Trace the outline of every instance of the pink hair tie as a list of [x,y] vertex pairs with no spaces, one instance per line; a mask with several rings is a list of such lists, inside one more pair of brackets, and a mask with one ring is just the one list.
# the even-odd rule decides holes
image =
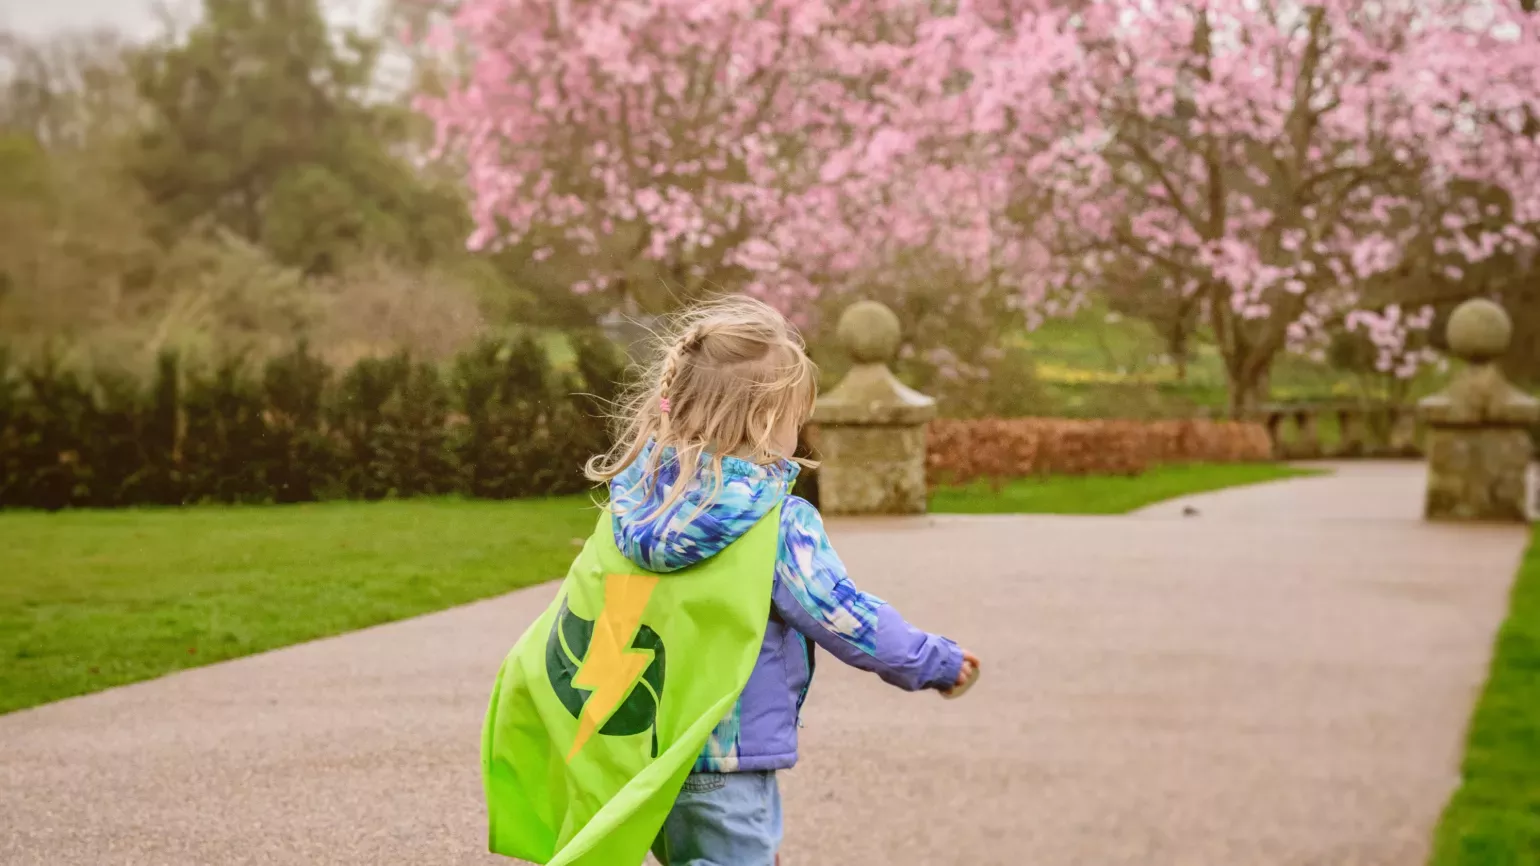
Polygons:
[[668,397],[662,397],[660,400],[660,412],[663,414],[670,414],[671,403]]

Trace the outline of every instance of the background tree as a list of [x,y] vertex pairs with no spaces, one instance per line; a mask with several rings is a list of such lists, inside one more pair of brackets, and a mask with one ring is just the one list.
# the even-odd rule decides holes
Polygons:
[[115,32],[99,31],[67,32],[44,40],[31,40],[0,30],[0,61],[7,70],[0,93],[0,126],[12,134],[27,135],[48,149],[78,151],[133,133],[141,106],[127,68],[128,47]]
[[[311,4],[223,3],[188,29],[169,25],[159,41],[135,45],[108,33],[65,33],[41,41],[0,35],[0,338],[22,356],[52,350],[62,363],[127,366],[147,375],[161,348],[209,358],[245,351],[254,361],[287,351],[296,335],[310,333],[317,353],[336,364],[407,347],[424,359],[443,359],[492,325],[518,320],[541,306],[509,283],[498,264],[463,250],[470,224],[457,177],[438,164],[418,164],[431,130],[384,75],[366,79],[372,43],[326,27]],[[233,217],[232,203],[243,201],[240,177],[258,192],[249,220]]]
[[535,261],[582,261],[586,273],[572,275],[578,294],[600,293],[625,310],[659,310],[712,289],[743,287],[769,267],[760,238],[785,194],[786,162],[805,141],[794,120],[811,105],[805,77],[826,47],[826,27],[817,4],[780,2],[766,14],[747,3],[691,4],[669,1],[629,4],[619,11],[599,3],[511,2],[470,2],[458,5],[431,42],[447,53],[460,46],[471,60],[462,78],[422,104],[438,125],[441,141],[465,162],[477,227],[470,245],[485,249],[515,247]]
[[328,26],[315,0],[205,0],[202,17],[183,38],[170,38],[139,53],[134,68],[136,84],[150,114],[140,138],[133,172],[162,213],[161,236],[169,237],[207,220],[265,248],[281,262],[311,274],[334,273],[361,251],[384,252],[405,262],[424,263],[444,250],[456,248],[465,229],[459,196],[416,171],[410,161],[409,116],[375,89],[380,42],[353,31]]
[[588,2],[469,0],[441,6],[443,20],[427,41],[457,74],[419,103],[436,123],[447,155],[464,163],[477,227],[470,244],[528,262],[549,283],[569,285],[598,311],[660,312],[709,292],[739,290],[765,297],[809,326],[854,291],[888,300],[905,320],[910,360],[928,375],[967,379],[981,374],[1000,334],[1048,306],[1024,277],[1044,248],[1021,235],[1002,233],[1011,189],[989,158],[988,122],[1000,95],[962,87],[969,74],[995,74],[969,65],[979,49],[1014,38],[963,9],[940,11],[884,0],[850,3],[647,0],[618,7]]
[[[1049,189],[1062,223],[1077,227],[1074,243],[1055,257],[1049,280],[1132,279],[1170,299],[1194,299],[1225,363],[1232,410],[1242,412],[1257,401],[1275,357],[1287,348],[1316,346],[1351,310],[1385,304],[1365,291],[1405,274],[1408,247],[1458,236],[1475,205],[1450,181],[1479,176],[1513,193],[1529,181],[1532,144],[1514,148],[1514,132],[1490,117],[1508,111],[1475,86],[1521,78],[1537,45],[1514,5],[1467,2],[1363,2],[1276,4],[1214,0],[1201,4],[1091,3],[1079,8],[1070,24],[1079,48],[1066,65],[1058,102],[1012,144],[1022,156],[1022,180]],[[1460,247],[1473,258],[1526,240],[1517,228],[1495,246],[1472,241]],[[1418,311],[1401,321],[1432,321]]]

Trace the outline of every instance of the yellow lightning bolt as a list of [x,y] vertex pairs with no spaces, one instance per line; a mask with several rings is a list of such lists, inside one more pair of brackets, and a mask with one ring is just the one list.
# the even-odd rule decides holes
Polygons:
[[655,576],[617,575],[606,576],[604,607],[596,620],[587,654],[573,681],[573,685],[591,693],[580,715],[577,734],[567,761],[571,760],[627,696],[653,658],[651,650],[630,650],[630,644],[639,628],[641,617],[659,578]]

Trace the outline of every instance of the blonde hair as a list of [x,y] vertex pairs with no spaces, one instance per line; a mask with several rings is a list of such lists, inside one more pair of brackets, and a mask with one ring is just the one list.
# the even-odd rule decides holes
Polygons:
[[809,467],[813,462],[777,452],[774,437],[788,420],[800,426],[810,415],[816,395],[816,370],[797,331],[780,313],[764,303],[745,296],[726,296],[685,310],[673,318],[658,339],[658,356],[622,401],[616,417],[616,442],[609,452],[589,459],[584,474],[595,483],[609,482],[626,470],[654,442],[641,475],[649,497],[664,463],[677,461],[681,476],[664,501],[645,519],[665,512],[689,489],[691,476],[708,455],[711,489],[685,523],[698,517],[717,498],[722,486],[724,457],[735,456],[760,464],[786,458]]

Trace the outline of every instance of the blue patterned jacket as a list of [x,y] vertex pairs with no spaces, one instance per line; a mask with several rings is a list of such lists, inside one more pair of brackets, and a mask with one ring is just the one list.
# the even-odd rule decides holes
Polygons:
[[781,502],[780,545],[775,570],[771,616],[756,666],[733,712],[717,726],[695,769],[705,773],[788,769],[796,763],[798,718],[813,675],[815,646],[860,669],[874,672],[887,682],[907,690],[949,687],[958,677],[962,652],[951,640],[914,629],[885,602],[856,588],[830,543],[818,511],[804,499],[787,495],[800,467],[788,461],[763,466],[735,458],[725,458],[723,489],[706,511],[685,524],[709,492],[699,471],[689,474],[686,493],[664,513],[654,513],[680,479],[678,464],[665,460],[656,483],[648,486],[643,476],[647,453],[610,484],[616,545],[631,561],[653,572],[676,571],[703,560],[725,548]]

